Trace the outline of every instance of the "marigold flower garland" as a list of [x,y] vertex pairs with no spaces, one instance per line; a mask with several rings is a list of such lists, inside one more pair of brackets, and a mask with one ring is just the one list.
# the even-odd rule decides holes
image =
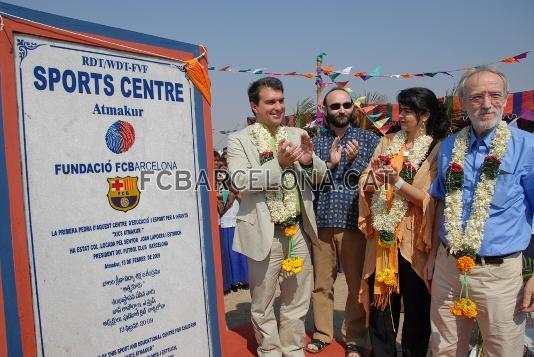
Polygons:
[[[295,177],[291,174],[283,174],[283,183],[281,188],[277,190],[270,190],[266,191],[266,201],[273,223],[280,224],[283,228],[283,233],[288,239],[288,257],[282,263],[282,268],[286,271],[295,274],[299,273],[303,267],[303,259],[295,255],[293,251],[293,237],[298,231],[296,223],[296,202],[297,198],[294,190],[286,190],[285,188],[295,187]],[[260,159],[260,163],[263,164],[277,157],[278,151],[278,143],[283,139],[287,140],[287,128],[280,126],[277,129],[274,137],[268,129],[261,123],[255,123],[251,129],[251,134],[254,144],[258,147]]]
[[507,145],[511,136],[510,132],[505,121],[500,121],[496,129],[495,135],[492,141],[489,154],[484,160],[481,178],[477,185],[473,201],[471,215],[467,221],[465,231],[462,227],[463,195],[463,186],[464,176],[463,165],[470,141],[470,127],[466,127],[460,132],[455,140],[452,152],[452,158],[446,173],[446,193],[444,214],[445,220],[445,228],[451,254],[457,257],[457,268],[464,276],[459,297],[450,308],[450,312],[456,316],[463,316],[474,319],[477,315],[477,304],[469,298],[467,274],[475,266],[475,259],[480,249],[484,232],[484,227],[488,218],[490,204],[494,194],[497,179],[499,172],[499,166],[506,152]]
[[[402,195],[395,195],[390,209],[388,211],[387,200],[387,190],[385,186],[381,186],[373,195],[371,205],[371,209],[373,220],[372,224],[374,229],[379,232],[379,238],[377,244],[382,247],[388,249],[395,244],[394,231],[405,215],[408,209],[408,203]],[[423,135],[415,139],[413,147],[408,156],[407,161],[403,163],[403,167],[398,175],[411,184],[419,167],[426,157],[430,146],[433,140],[431,136]],[[397,155],[406,141],[407,135],[405,131],[401,130],[395,134],[390,144],[379,158],[385,165],[389,165],[393,156]],[[386,268],[376,274],[376,281],[385,285],[390,291],[397,286],[396,272],[389,267],[388,256],[384,250],[383,256],[386,263]]]

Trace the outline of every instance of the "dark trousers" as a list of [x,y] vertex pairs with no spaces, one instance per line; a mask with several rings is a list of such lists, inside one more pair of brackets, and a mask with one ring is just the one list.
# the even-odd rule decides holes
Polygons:
[[[399,322],[402,298],[404,305],[404,319],[402,333],[402,357],[426,357],[430,334],[430,295],[423,281],[415,272],[408,261],[403,258],[399,251],[399,274],[400,294],[393,293],[390,297],[390,303],[383,312],[372,305],[370,309],[370,318],[369,333],[372,346],[372,357],[397,357],[396,338]],[[369,279],[370,302],[373,302],[374,274]]]

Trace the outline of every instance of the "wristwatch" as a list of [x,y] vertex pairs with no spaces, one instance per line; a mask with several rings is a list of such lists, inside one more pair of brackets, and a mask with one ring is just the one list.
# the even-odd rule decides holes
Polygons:
[[393,186],[394,186],[395,190],[399,190],[404,184],[405,182],[400,176],[396,182],[395,182]]

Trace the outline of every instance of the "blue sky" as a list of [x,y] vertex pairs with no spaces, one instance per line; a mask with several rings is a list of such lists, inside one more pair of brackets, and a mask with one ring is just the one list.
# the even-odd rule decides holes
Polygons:
[[[318,53],[327,52],[324,64],[333,64],[336,70],[352,65],[354,70],[370,71],[380,64],[384,74],[444,70],[489,63],[530,50],[534,50],[534,0],[499,1],[495,0],[454,0],[444,1],[422,0],[327,1],[321,2],[296,0],[246,1],[203,1],[153,0],[149,1],[87,0],[3,0],[8,3],[65,16],[196,44],[208,45],[210,65],[220,67],[227,65],[237,68],[255,68],[264,67],[273,72],[307,72],[315,70],[315,58]],[[250,114],[246,91],[248,84],[258,77],[251,74],[211,72],[213,104],[212,117],[215,130],[214,143],[218,148],[224,145],[224,136],[217,134],[217,130],[229,130],[243,127],[245,117]],[[459,76],[458,71],[453,78],[446,76],[408,80],[375,78],[364,82],[357,77],[339,76],[338,81],[350,80],[349,86],[357,93],[376,91],[386,95],[392,102],[400,89],[415,86],[426,86],[441,96],[455,85]],[[534,90],[534,52],[520,64],[503,64],[499,66],[509,77],[512,91]],[[297,101],[315,95],[314,80],[297,77],[280,77],[284,83],[288,113],[294,110]]]

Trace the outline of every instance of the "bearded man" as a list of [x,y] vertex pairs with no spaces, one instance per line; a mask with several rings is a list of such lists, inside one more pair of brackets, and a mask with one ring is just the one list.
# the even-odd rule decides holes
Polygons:
[[342,333],[346,344],[346,357],[362,357],[364,353],[363,347],[368,347],[368,334],[365,324],[365,313],[362,305],[358,300],[366,243],[364,235],[357,227],[358,213],[358,181],[361,173],[367,166],[380,139],[372,132],[350,126],[354,107],[353,100],[343,88],[334,88],[325,95],[322,108],[329,129],[326,134],[314,138],[313,142],[315,154],[327,164],[329,180],[325,182],[316,193],[315,209],[318,231],[318,241],[312,243],[312,253],[314,265],[314,289],[312,295],[312,302],[314,314],[314,331],[313,338],[307,346],[307,352],[317,353],[323,350],[333,340],[333,319],[334,297],[333,286],[337,276],[339,260],[345,274],[348,290]]
[[493,67],[481,66],[464,74],[459,83],[458,92],[463,109],[467,112],[471,125],[444,140],[440,147],[437,176],[429,191],[437,203],[433,248],[425,268],[428,282],[431,287],[431,332],[430,346],[434,356],[467,356],[472,324],[476,318],[482,335],[485,356],[522,356],[525,325],[525,312],[534,311],[534,278],[523,287],[522,270],[522,252],[530,242],[534,201],[534,138],[532,134],[506,125],[502,118],[508,95],[507,80],[503,73]]

